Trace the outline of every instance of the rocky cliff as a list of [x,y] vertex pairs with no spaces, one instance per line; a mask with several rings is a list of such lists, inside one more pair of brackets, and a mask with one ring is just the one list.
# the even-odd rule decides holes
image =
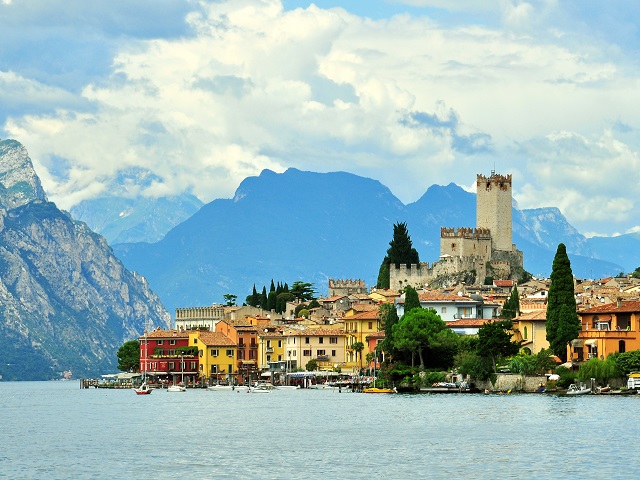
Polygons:
[[3,380],[59,378],[64,371],[71,370],[76,377],[112,372],[117,366],[116,351],[124,341],[135,338],[142,333],[145,323],[149,321],[155,326],[167,327],[171,317],[143,278],[125,269],[102,237],[94,233],[83,223],[75,221],[47,200],[25,148],[16,141],[0,141],[0,349],[2,357],[0,372]]

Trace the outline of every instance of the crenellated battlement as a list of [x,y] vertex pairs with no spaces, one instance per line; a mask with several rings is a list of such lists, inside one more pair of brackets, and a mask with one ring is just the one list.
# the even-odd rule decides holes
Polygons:
[[453,238],[476,239],[491,239],[491,233],[489,229],[485,228],[469,228],[465,227],[457,228],[441,227],[441,238]]
[[477,174],[477,186],[478,190],[482,188],[489,190],[494,187],[497,187],[502,190],[509,190],[512,186],[512,174],[502,175],[492,172],[491,176],[487,177],[481,174]]

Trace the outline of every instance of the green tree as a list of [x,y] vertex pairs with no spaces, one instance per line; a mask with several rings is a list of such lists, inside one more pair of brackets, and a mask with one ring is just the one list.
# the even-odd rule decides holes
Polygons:
[[560,242],[552,265],[551,282],[548,294],[548,299],[546,329],[546,337],[555,355],[566,361],[567,355],[567,344],[578,336],[581,326],[576,310],[573,276],[565,245]]
[[513,324],[511,320],[502,320],[500,321],[491,321],[486,323],[479,329],[478,334],[477,352],[479,355],[490,359],[493,366],[494,372],[497,372],[497,362],[502,359],[517,353],[519,348],[518,344],[511,341]]
[[126,341],[117,351],[118,364],[117,368],[122,371],[129,372],[140,372],[140,342],[137,340]]
[[266,288],[264,285],[263,288],[262,292],[260,296],[260,305],[259,303],[260,308],[265,309],[267,309],[268,305],[268,299],[267,295]]
[[282,313],[286,311],[287,302],[292,302],[294,299],[294,295],[287,291],[284,291],[276,296],[276,313]]
[[316,371],[318,366],[317,361],[316,359],[311,359],[306,363],[305,368],[308,371]]
[[379,316],[382,328],[385,333],[385,339],[381,342],[382,350],[388,355],[395,356],[396,351],[393,340],[393,326],[398,323],[399,319],[395,305],[391,303],[385,303],[379,306]]
[[513,319],[520,314],[519,307],[520,306],[519,299],[519,295],[517,290],[517,286],[514,286],[512,290],[509,298],[503,306],[500,317],[506,319]]
[[293,294],[296,299],[303,301],[308,301],[312,300],[315,296],[315,292],[313,286],[313,284],[301,281],[297,281],[293,283],[290,289],[290,293]]
[[254,283],[252,292],[253,293],[248,296],[247,296],[245,301],[247,305],[254,307],[258,307],[260,303],[260,297],[258,293],[257,292],[255,284]]
[[421,367],[425,368],[425,351],[430,347],[435,347],[438,343],[438,333],[446,328],[446,324],[433,309],[413,309],[409,312],[405,313],[400,320],[393,328],[393,335],[395,347],[401,351],[405,351],[411,354],[411,359],[412,367],[415,366],[415,355],[417,354],[419,358]]
[[387,256],[385,256],[380,266],[376,286],[376,288],[382,289],[386,289],[390,288],[390,276],[389,261]]
[[419,300],[419,296],[416,290],[411,286],[407,286],[405,289],[404,310],[405,314],[409,312],[415,308],[422,308]]
[[309,309],[303,308],[298,311],[297,316],[303,318],[308,319],[310,315]]
[[236,304],[237,299],[237,295],[230,294],[226,293],[228,294],[224,294],[223,296],[225,303],[226,306],[235,306]]
[[610,356],[605,360],[601,360],[597,358],[591,358],[580,366],[578,373],[578,378],[583,381],[587,381],[591,378],[595,378],[600,383],[607,384],[611,378],[621,377],[621,373],[618,368],[616,363]]
[[389,276],[389,265],[393,264],[397,266],[401,264],[419,264],[419,256],[417,251],[413,246],[408,231],[406,223],[398,223],[393,225],[393,239],[389,244],[390,246],[380,268],[377,286],[379,288],[389,288],[390,281]]
[[640,371],[640,350],[635,350],[622,353],[615,353],[609,356],[607,359],[611,358],[615,362],[618,369],[622,375],[627,375],[634,371]]
[[359,360],[359,364],[361,370],[362,368],[362,360],[361,353],[364,348],[364,343],[362,342],[354,342],[351,347],[355,352],[356,354],[356,360],[360,359]]

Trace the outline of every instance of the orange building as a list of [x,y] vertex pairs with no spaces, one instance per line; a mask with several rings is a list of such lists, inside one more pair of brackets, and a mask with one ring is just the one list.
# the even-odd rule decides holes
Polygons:
[[577,339],[573,340],[568,347],[569,357],[572,361],[584,361],[594,357],[602,359],[606,359],[611,353],[622,352],[640,349],[640,301],[634,300],[624,301],[619,298],[616,303],[606,304],[578,312],[582,324],[582,328]]

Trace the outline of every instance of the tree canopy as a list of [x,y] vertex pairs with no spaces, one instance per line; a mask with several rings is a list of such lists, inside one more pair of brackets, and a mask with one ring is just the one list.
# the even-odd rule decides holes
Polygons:
[[477,353],[481,356],[490,358],[493,364],[494,372],[497,372],[497,362],[501,359],[516,354],[519,348],[518,344],[511,341],[513,324],[511,320],[490,321],[481,326],[478,332]]
[[299,281],[295,281],[290,288],[290,293],[297,299],[304,301],[308,301],[312,300],[315,296],[315,292],[313,286],[313,284],[305,282]]
[[118,350],[117,353],[118,363],[117,368],[122,371],[129,372],[138,372],[140,369],[140,342],[137,340],[126,341]]
[[520,312],[519,310],[520,306],[519,297],[517,286],[514,285],[509,298],[505,303],[502,308],[500,317],[506,319],[513,319],[518,316]]
[[567,355],[567,343],[578,337],[581,328],[581,324],[576,311],[573,276],[565,245],[560,242],[552,265],[551,282],[548,295],[546,330],[546,337],[554,354],[566,361]]
[[435,347],[441,344],[445,337],[438,334],[447,328],[445,323],[435,311],[431,309],[425,309],[419,308],[405,313],[397,324],[393,326],[393,333],[394,345],[398,350],[405,351],[411,354],[412,364],[413,367],[416,353],[419,358],[421,367],[425,368],[425,352],[431,347]]

